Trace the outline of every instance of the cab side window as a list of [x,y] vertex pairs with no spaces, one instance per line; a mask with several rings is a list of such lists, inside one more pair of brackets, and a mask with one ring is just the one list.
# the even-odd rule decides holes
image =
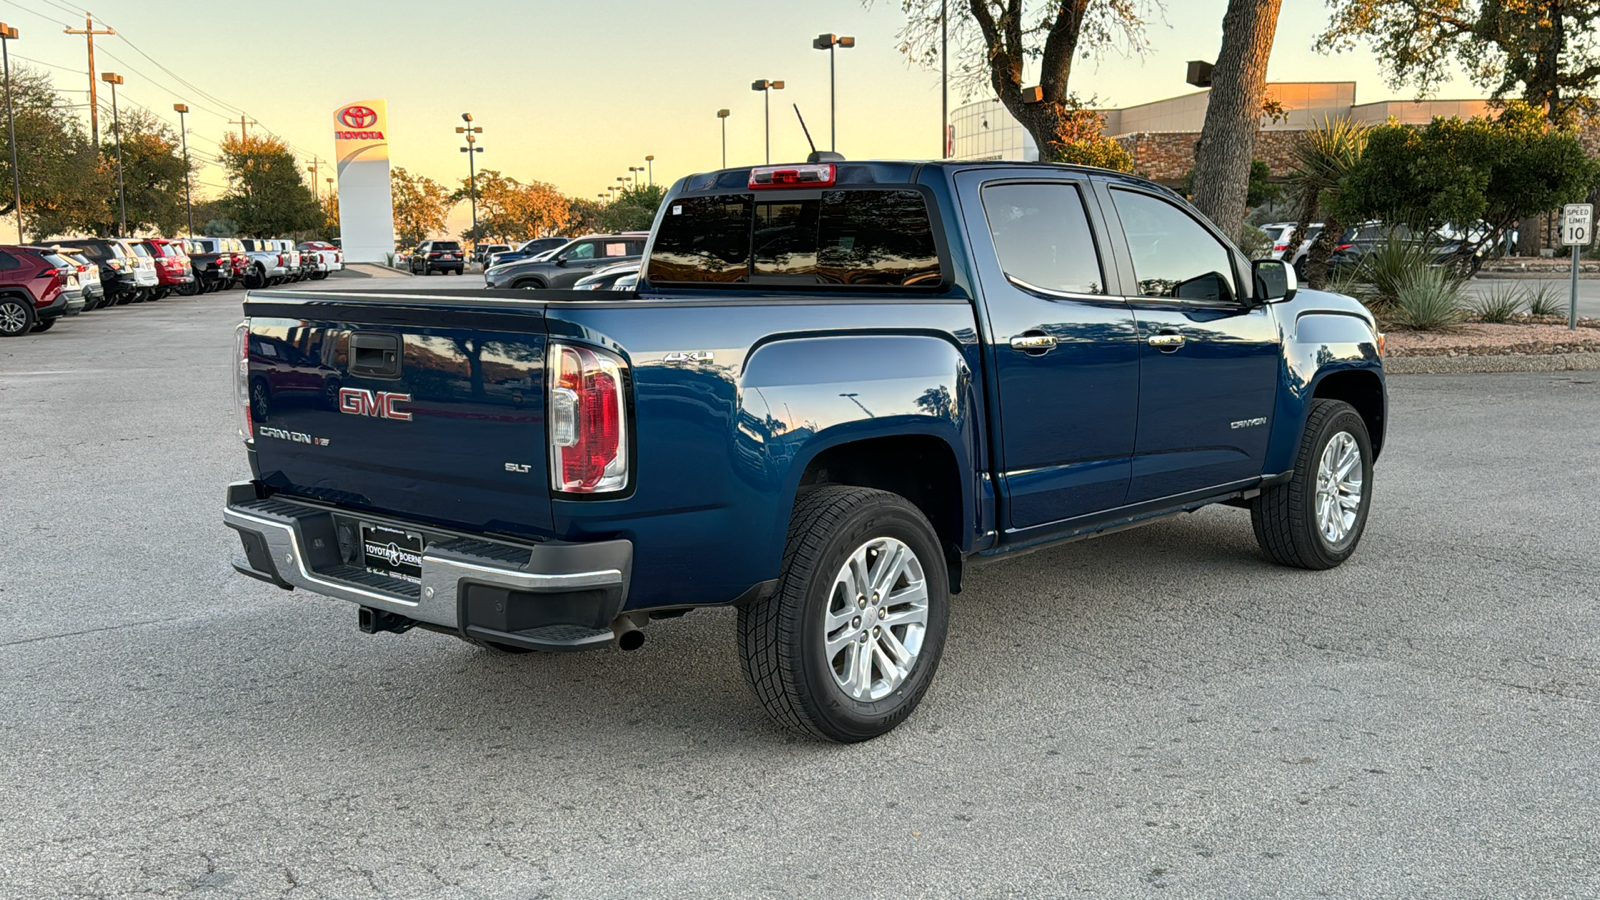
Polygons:
[[1008,279],[1024,289],[1083,294],[1104,294],[1105,282],[1080,190],[1071,184],[992,184],[983,188],[982,201],[1002,271]]
[[1231,304],[1238,299],[1230,252],[1190,215],[1174,204],[1151,195],[1114,188],[1112,194],[1130,250],[1139,296]]

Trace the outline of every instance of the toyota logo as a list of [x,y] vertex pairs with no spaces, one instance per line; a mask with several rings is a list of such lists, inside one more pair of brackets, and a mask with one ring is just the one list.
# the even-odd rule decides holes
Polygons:
[[365,129],[376,123],[377,113],[371,108],[357,105],[347,107],[339,113],[339,119],[346,126],[355,129]]

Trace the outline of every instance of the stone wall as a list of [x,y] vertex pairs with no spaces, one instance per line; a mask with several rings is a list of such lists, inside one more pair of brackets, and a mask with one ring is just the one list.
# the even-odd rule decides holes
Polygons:
[[[1114,139],[1133,156],[1136,172],[1166,185],[1177,187],[1194,164],[1195,146],[1200,136],[1198,132],[1170,133],[1140,132],[1120,136]],[[1294,168],[1294,146],[1300,131],[1272,130],[1258,132],[1255,157],[1267,162],[1273,178],[1285,178]]]

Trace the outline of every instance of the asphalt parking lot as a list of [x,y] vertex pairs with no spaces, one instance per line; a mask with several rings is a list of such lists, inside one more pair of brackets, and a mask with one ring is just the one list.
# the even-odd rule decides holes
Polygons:
[[[235,432],[230,368],[240,292],[90,312],[47,333],[0,342],[0,897],[176,896],[310,898],[952,896],[991,897],[1600,897],[1600,566],[1600,380],[1592,373],[1397,377],[1391,382],[1393,435],[1377,470],[1373,516],[1361,550],[1344,568],[1318,574],[1274,568],[1257,553],[1246,512],[1224,508],[974,571],[956,605],[940,676],[919,712],[889,737],[848,748],[796,738],[769,724],[740,678],[731,611],[705,611],[653,625],[641,652],[496,657],[439,634],[361,635],[353,607],[234,576],[235,536],[219,522],[225,483],[249,475]],[[400,287],[403,280],[352,279],[327,286]]]

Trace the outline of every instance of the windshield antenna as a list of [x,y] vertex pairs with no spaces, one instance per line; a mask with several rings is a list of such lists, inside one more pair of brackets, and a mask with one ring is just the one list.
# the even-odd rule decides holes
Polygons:
[[806,138],[813,154],[817,152],[816,147],[805,124],[803,117],[799,110],[796,102],[793,107],[799,120]]

